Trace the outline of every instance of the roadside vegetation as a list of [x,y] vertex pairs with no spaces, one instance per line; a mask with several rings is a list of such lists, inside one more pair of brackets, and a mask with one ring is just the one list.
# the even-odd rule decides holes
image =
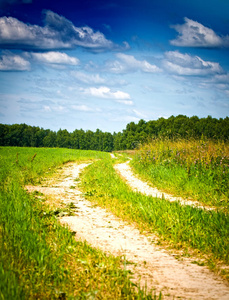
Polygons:
[[60,225],[54,210],[47,205],[44,198],[39,197],[39,193],[29,194],[22,188],[26,184],[33,184],[42,182],[42,178],[53,174],[58,166],[70,161],[86,161],[109,158],[109,154],[92,151],[81,151],[65,149],[49,149],[0,147],[0,244],[0,299],[87,299],[159,299],[155,296],[147,296],[146,292],[139,289],[131,282],[129,272],[125,270],[125,259],[120,257],[107,256],[102,252],[89,246],[87,243],[77,242],[74,238],[75,233]]
[[[158,299],[162,296],[152,296],[141,290],[131,282],[131,275],[125,268],[126,260],[121,257],[108,256],[84,243],[76,242],[73,232],[58,223],[58,207],[50,206],[50,201],[38,193],[28,194],[23,187],[29,184],[41,184],[44,178],[55,175],[55,171],[65,163],[72,161],[93,163],[84,170],[81,176],[81,188],[86,198],[109,210],[123,219],[135,224],[143,233],[155,233],[158,238],[154,242],[170,248],[182,255],[194,258],[193,262],[202,265],[206,264],[225,278],[229,279],[229,210],[229,118],[216,120],[211,117],[201,119],[193,117],[180,116],[146,122],[141,119],[138,124],[132,122],[121,132],[112,134],[108,133],[77,130],[69,134],[67,130],[52,131],[24,124],[6,125],[0,124],[0,299]],[[132,191],[120,176],[114,171],[113,164],[127,161],[131,155],[132,159],[130,164],[137,175],[164,192],[198,201],[205,205],[214,206],[215,210],[209,211],[143,195]],[[106,153],[113,150],[122,150],[115,153],[115,159]]]
[[[228,214],[224,211],[208,211],[187,206],[180,205],[176,202],[171,202],[164,200],[143,195],[139,193],[133,192],[114,170],[113,165],[118,159],[113,159],[113,163],[110,159],[105,159],[91,165],[83,172],[81,184],[86,197],[90,200],[94,201],[99,205],[108,209],[118,216],[128,221],[133,222],[144,232],[151,233],[156,233],[159,238],[159,243],[165,243],[173,248],[182,249],[183,255],[188,256],[195,254],[199,259],[194,262],[199,264],[207,264],[213,269],[228,278],[228,272],[226,267],[229,263],[229,219]],[[141,160],[137,162],[141,165]],[[137,164],[135,158],[135,165]]]
[[162,139],[154,139],[151,143],[143,145],[136,153],[131,164],[135,171],[141,175],[141,177],[150,182],[158,188],[170,193],[199,201],[207,205],[214,206],[228,213],[229,206],[229,144],[222,141],[212,142],[214,141],[203,139],[199,140],[189,139],[180,139],[176,140]]

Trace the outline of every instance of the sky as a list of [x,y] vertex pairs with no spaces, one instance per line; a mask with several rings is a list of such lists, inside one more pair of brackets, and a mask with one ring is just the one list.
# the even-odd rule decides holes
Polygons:
[[123,130],[129,122],[138,122],[141,118],[146,121],[180,115],[204,117],[224,118],[229,115],[229,0],[223,0],[79,0],[0,0],[0,124],[26,124],[56,131],[66,129],[70,132],[79,129],[94,131],[98,128],[105,132],[118,132]]

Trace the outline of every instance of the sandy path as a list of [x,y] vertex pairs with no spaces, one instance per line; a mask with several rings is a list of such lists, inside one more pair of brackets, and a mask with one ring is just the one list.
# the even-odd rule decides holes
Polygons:
[[145,194],[145,195],[159,198],[167,200],[171,202],[175,201],[179,201],[181,205],[188,205],[202,209],[211,210],[215,210],[215,208],[213,207],[205,206],[201,205],[198,201],[186,200],[180,197],[175,197],[169,194],[162,192],[156,188],[151,187],[145,182],[144,182],[136,177],[132,171],[129,165],[129,160],[128,162],[117,164],[114,167],[117,172],[125,179],[130,187],[134,190],[141,193]]
[[[111,253],[115,255],[125,255],[127,260],[135,263],[135,265],[127,265],[134,273],[133,281],[138,282],[141,275],[141,285],[144,286],[146,281],[148,288],[155,288],[157,292],[162,291],[165,299],[201,299],[216,299],[229,300],[229,287],[220,279],[210,272],[207,268],[192,264],[187,260],[178,260],[172,255],[154,245],[155,235],[147,236],[140,234],[138,230],[131,225],[127,224],[110,213],[86,200],[77,187],[77,183],[74,179],[78,178],[81,171],[87,164],[78,165],[76,164],[69,164],[59,176],[59,180],[52,183],[49,187],[27,186],[28,191],[37,190],[46,194],[57,195],[64,203],[74,202],[76,209],[76,215],[60,218],[61,224],[67,224],[72,230],[76,232],[76,239],[81,240],[85,240],[93,246],[102,250],[107,253]],[[76,185],[75,189],[69,188]]]

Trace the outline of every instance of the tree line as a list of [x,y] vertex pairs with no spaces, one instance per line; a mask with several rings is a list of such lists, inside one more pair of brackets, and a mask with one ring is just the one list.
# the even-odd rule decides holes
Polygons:
[[210,116],[206,118],[198,118],[197,116],[189,117],[182,115],[175,116],[177,117],[172,116],[167,119],[163,118],[156,120],[148,121],[140,120],[138,123],[130,122],[122,132],[115,133],[103,132],[98,129],[94,132],[89,130],[77,129],[70,133],[65,129],[60,129],[56,132],[51,130],[24,124],[18,124],[10,125],[0,124],[0,146],[39,147],[51,147],[68,148],[90,150],[107,151],[133,149],[139,145],[155,138],[167,138],[171,139],[182,138],[192,138],[199,139],[203,137],[210,139],[229,141],[229,117],[217,119]]

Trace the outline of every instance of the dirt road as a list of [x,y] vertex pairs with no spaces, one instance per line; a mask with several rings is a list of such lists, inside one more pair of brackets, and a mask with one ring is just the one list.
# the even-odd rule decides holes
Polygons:
[[129,160],[128,162],[117,164],[114,166],[116,170],[127,182],[130,186],[134,190],[141,193],[146,194],[146,195],[168,200],[169,202],[178,201],[182,205],[188,205],[202,209],[211,210],[215,210],[215,208],[214,207],[204,206],[199,203],[199,202],[191,200],[186,200],[180,197],[175,197],[169,194],[160,191],[156,188],[154,188],[150,186],[145,182],[137,178],[136,177],[133,173],[129,165]]
[[[178,260],[171,254],[155,245],[156,238],[154,235],[146,236],[142,234],[133,226],[127,224],[110,213],[86,200],[80,191],[77,187],[79,180],[79,175],[82,170],[87,164],[78,165],[74,162],[65,166],[58,176],[58,180],[54,180],[48,183],[46,187],[38,186],[27,186],[26,188],[30,191],[36,190],[59,199],[67,204],[71,202],[75,204],[75,215],[60,217],[60,222],[69,226],[72,230],[76,232],[76,239],[85,240],[94,247],[99,248],[108,254],[111,253],[115,255],[125,255],[127,260],[135,263],[127,266],[134,272],[133,282],[140,282],[143,287],[146,282],[149,289],[155,288],[157,292],[162,291],[164,299],[199,299],[204,300],[215,299],[229,300],[229,286],[219,278],[218,278],[205,267],[198,266],[185,259]],[[76,186],[73,190],[72,186]]]

